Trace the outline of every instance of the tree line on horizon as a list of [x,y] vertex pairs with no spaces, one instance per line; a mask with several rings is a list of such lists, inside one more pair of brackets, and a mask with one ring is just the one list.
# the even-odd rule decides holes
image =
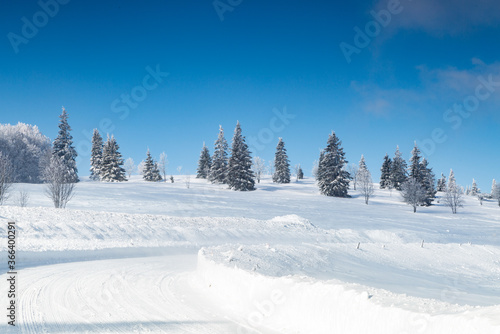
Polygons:
[[[64,207],[71,197],[75,183],[79,182],[76,160],[77,154],[73,144],[67,111],[63,108],[60,117],[58,136],[51,145],[49,139],[41,134],[36,126],[30,126],[20,123],[16,126],[0,125],[0,205],[8,196],[8,188],[14,182],[47,183],[47,194],[53,199],[55,207]],[[473,179],[473,185],[465,190],[457,185],[452,170],[448,179],[442,174],[436,185],[435,175],[415,143],[408,166],[397,146],[393,159],[386,154],[381,165],[380,189],[399,190],[405,202],[413,206],[415,213],[417,206],[430,206],[436,197],[438,191],[446,193],[444,200],[456,214],[456,208],[461,206],[463,194],[477,196],[481,204],[484,199],[490,198],[497,199],[500,207],[500,188],[493,179],[491,194],[482,194]],[[264,161],[258,157],[252,158],[239,122],[236,123],[230,151],[221,125],[214,146],[214,154],[210,155],[208,148],[204,143],[199,157],[196,177],[207,180],[215,184],[226,184],[228,188],[238,191],[255,191],[255,182],[259,183],[265,168]],[[338,197],[349,197],[348,193],[350,181],[364,197],[367,205],[374,191],[372,179],[363,155],[358,165],[348,165],[340,140],[332,130],[328,138],[326,147],[321,151],[313,171],[320,193],[327,196]],[[127,181],[135,167],[131,157],[124,162],[115,138],[108,134],[106,143],[96,128],[92,138],[90,179],[95,181],[114,182]],[[270,164],[273,183],[291,183],[290,163],[283,138],[279,138],[274,158]],[[153,159],[148,148],[146,158],[139,166],[139,170],[144,180],[153,182],[166,181],[166,166],[168,162],[163,151],[159,163]],[[300,164],[295,166],[296,181],[303,179],[304,175]],[[174,182],[173,175],[169,179]],[[28,143],[25,149],[21,148]]]

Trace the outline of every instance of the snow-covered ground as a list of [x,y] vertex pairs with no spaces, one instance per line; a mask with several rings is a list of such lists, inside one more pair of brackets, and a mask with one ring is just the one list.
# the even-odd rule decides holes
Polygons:
[[[349,199],[331,198],[319,195],[313,180],[307,179],[297,183],[275,185],[266,177],[254,192],[236,192],[191,177],[188,190],[184,176],[175,176],[176,183],[145,183],[136,176],[131,182],[110,184],[83,181],[77,185],[76,194],[65,210],[53,209],[41,185],[16,185],[11,198],[0,210],[0,216],[16,221],[18,229],[19,305],[19,330],[28,333],[105,332],[136,333],[153,332],[184,333],[474,333],[500,333],[500,208],[493,200],[481,204],[470,196],[456,215],[440,203],[414,212],[402,202],[396,191],[377,190],[369,205],[353,190]],[[17,188],[30,193],[29,207],[22,208],[16,206]],[[7,305],[7,284],[0,284],[0,305]],[[6,249],[6,222],[0,225],[2,254]],[[0,332],[10,331],[5,320],[0,326]],[[6,271],[6,259],[0,265]]]

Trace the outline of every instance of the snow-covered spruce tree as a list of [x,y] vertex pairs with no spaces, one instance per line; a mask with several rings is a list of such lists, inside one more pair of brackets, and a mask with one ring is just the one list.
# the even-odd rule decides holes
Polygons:
[[401,185],[401,194],[405,203],[409,204],[413,207],[413,211],[415,214],[417,206],[421,205],[425,203],[425,198],[426,194],[424,189],[423,189],[421,184],[415,178],[411,177]]
[[101,181],[112,182],[118,182],[127,181],[125,169],[122,167],[124,163],[122,157],[121,153],[119,151],[119,146],[116,141],[113,134],[110,139],[109,134],[103,148],[103,156],[101,169],[100,173]]
[[257,183],[261,183],[260,182],[262,176],[265,172],[266,168],[265,161],[259,157],[257,156],[253,158],[253,163],[252,167],[254,171],[256,177]]
[[471,192],[470,190],[472,196],[476,196],[480,193],[480,189],[479,189],[475,180],[474,178],[473,180],[471,190]]
[[365,199],[365,204],[368,204],[369,198],[374,194],[373,183],[371,175],[368,169],[365,162],[363,154],[359,163],[359,169],[358,169],[356,181],[358,184],[357,188],[364,197]]
[[197,175],[196,178],[208,179],[209,175],[209,174],[212,162],[211,155],[210,157],[209,151],[205,144],[203,144],[203,146],[198,163]]
[[439,192],[445,192],[446,190],[446,178],[444,174],[442,172],[441,177],[437,182],[437,186],[436,190]]
[[491,195],[492,197],[496,189],[496,181],[494,178],[492,182],[491,193]]
[[91,156],[90,161],[90,166],[91,164],[90,170],[91,172],[90,179],[96,181],[100,181],[100,173],[102,165],[103,145],[103,141],[102,137],[99,132],[98,129],[94,129],[92,140]]
[[392,182],[391,179],[391,171],[392,161],[386,153],[381,169],[380,185],[380,189],[392,188],[391,187]]
[[423,173],[421,161],[421,153],[415,141],[415,145],[411,153],[412,155],[410,159],[410,165],[408,169],[408,174],[410,178],[414,178],[415,179],[420,183],[421,183],[422,185],[424,176]]
[[399,150],[399,146],[397,146],[393,160],[392,158],[391,179],[393,187],[397,190],[401,190],[401,185],[408,179],[406,171],[407,167],[406,161],[402,158],[402,154]]
[[252,160],[248,146],[245,141],[245,139],[242,135],[241,127],[238,120],[234,133],[232,143],[231,156],[229,159],[227,173],[227,183],[230,189],[241,191],[250,191],[255,190],[255,177],[252,168]]
[[275,157],[274,164],[275,162],[275,170],[273,176],[273,182],[278,183],[290,183],[290,166],[287,154],[284,145],[284,141],[280,137],[276,148]]
[[435,182],[435,176],[432,170],[433,169],[428,166],[428,161],[424,158],[421,163],[422,183],[422,185],[426,192],[426,196],[425,203],[424,205],[429,206],[431,205],[435,198],[436,193]]
[[365,162],[364,155],[361,155],[361,158],[358,164],[358,167],[355,178],[354,179],[356,184],[356,188],[359,186],[360,182],[358,179],[358,176],[361,174],[358,172],[365,170],[367,170],[367,167]]
[[415,145],[412,151],[412,156],[410,160],[411,163],[409,167],[409,177],[414,179],[418,181],[421,185],[425,193],[425,199],[422,205],[430,206],[435,197],[435,193],[436,193],[434,184],[435,182],[435,178],[431,168],[428,167],[428,163],[426,159],[421,160],[420,151],[415,142]]
[[63,164],[67,166],[67,171],[66,178],[67,182],[79,182],[78,174],[78,170],[76,165],[76,161],[77,153],[73,145],[73,138],[71,134],[71,128],[68,123],[68,114],[63,106],[61,115],[59,116],[60,120],[58,136],[53,143],[53,155],[58,157],[62,159]]
[[153,165],[153,169],[152,171],[153,177],[154,175],[153,181],[158,182],[158,181],[162,181],[163,179],[161,175],[161,173],[158,162],[155,161]]
[[210,170],[209,178],[212,183],[226,183],[226,180],[228,164],[227,152],[228,146],[227,142],[224,136],[224,129],[220,126],[218,138],[215,142],[215,146],[214,153],[212,159],[212,164]]
[[457,208],[463,206],[463,192],[462,188],[458,185],[456,183],[454,175],[453,170],[450,170],[450,173],[446,190],[444,198],[445,204],[451,208],[453,214],[457,214]]
[[143,178],[145,181],[154,182],[161,181],[162,179],[158,166],[158,165],[154,160],[151,155],[149,148],[147,151],[147,157],[144,163],[143,172]]
[[320,155],[320,159],[318,167],[318,176],[317,178],[318,184],[321,194],[328,196],[343,197],[347,197],[348,195],[349,184],[351,177],[348,171],[343,168],[348,162],[345,158],[345,154],[341,146],[341,142],[332,130],[327,142],[327,146]]
[[304,179],[304,176],[303,171],[300,165],[300,163],[298,168],[297,175],[297,179],[300,180]]

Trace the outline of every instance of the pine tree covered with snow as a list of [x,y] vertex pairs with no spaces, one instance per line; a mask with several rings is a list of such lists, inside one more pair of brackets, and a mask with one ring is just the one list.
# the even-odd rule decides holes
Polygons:
[[227,155],[228,145],[226,140],[224,136],[224,131],[221,125],[220,127],[218,138],[215,142],[215,146],[214,153],[212,159],[212,164],[210,170],[209,178],[212,183],[226,183],[226,179],[228,166],[228,160]]
[[446,178],[444,174],[442,172],[441,177],[437,182],[437,189],[435,189],[439,192],[445,192],[446,190]]
[[480,193],[480,189],[479,189],[475,180],[476,179],[473,179],[472,186],[470,192],[471,195],[474,196],[475,196]]
[[435,176],[432,170],[428,165],[428,161],[424,158],[421,163],[422,182],[422,186],[425,191],[426,197],[423,205],[430,206],[435,198],[436,193],[435,182]]
[[71,134],[71,128],[68,123],[68,114],[63,106],[61,115],[59,116],[60,120],[58,136],[53,143],[53,155],[61,158],[64,164],[67,168],[67,176],[66,178],[67,182],[78,182],[78,170],[76,165],[76,161],[77,153],[73,145],[73,138]]
[[304,179],[304,176],[303,171],[300,165],[299,165],[297,173],[297,179],[299,180]]
[[407,179],[407,171],[406,173],[407,166],[406,162],[403,158],[398,146],[396,150],[394,158],[392,159],[391,178],[392,183],[394,188],[401,191],[401,186]]
[[381,189],[391,188],[392,187],[391,174],[392,165],[392,161],[386,153],[381,169],[380,186]]
[[143,178],[145,181],[154,182],[161,181],[162,179],[158,165],[154,160],[151,155],[149,148],[147,151],[147,157],[145,161],[144,160],[143,173]]
[[317,178],[318,184],[321,194],[329,196],[342,197],[348,197],[349,182],[351,177],[344,167],[348,162],[345,158],[345,154],[341,146],[341,142],[332,130],[327,143],[327,147],[321,152],[318,167],[318,174]]
[[227,183],[230,189],[241,191],[248,191],[255,190],[255,177],[252,168],[252,160],[248,146],[245,141],[245,139],[242,135],[241,127],[239,122],[237,122],[232,142],[231,156],[229,159],[227,174]]
[[408,171],[408,173],[409,177],[413,178],[417,181],[422,184],[424,176],[421,161],[421,153],[415,142],[415,145],[411,153],[412,155],[410,159],[410,165]]
[[198,163],[197,176],[195,177],[199,178],[206,179],[210,176],[209,175],[212,162],[212,159],[209,153],[209,151],[205,144],[204,144],[202,149]]
[[94,129],[92,140],[92,144],[90,164],[91,165],[90,172],[91,172],[90,179],[95,181],[99,181],[101,177],[100,177],[103,160],[103,141],[102,137],[97,129]]
[[457,184],[456,183],[456,182],[453,170],[451,168],[450,173],[448,178],[447,187],[448,188],[452,186]]
[[286,152],[286,148],[284,146],[284,141],[280,137],[278,144],[276,148],[274,164],[275,164],[275,170],[272,178],[274,183],[290,183],[290,167],[288,157]]
[[119,146],[115,140],[114,136],[109,137],[109,134],[107,140],[103,147],[103,153],[102,164],[100,172],[101,180],[108,182],[118,182],[127,181],[126,176],[126,172],[123,167],[123,161],[121,153],[119,151]]
[[496,189],[496,181],[494,178],[492,182],[491,195],[493,195]]

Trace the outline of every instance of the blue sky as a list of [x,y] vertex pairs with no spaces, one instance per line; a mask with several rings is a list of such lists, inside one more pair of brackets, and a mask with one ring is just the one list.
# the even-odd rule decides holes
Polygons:
[[[43,6],[36,2],[18,1],[2,4],[0,57],[1,124],[22,122],[38,125],[43,133],[53,139],[57,133],[58,116],[63,105],[68,110],[79,157],[80,175],[88,175],[89,141],[86,135],[96,128],[115,135],[125,158],[131,157],[137,162],[144,159],[147,148],[157,157],[164,150],[168,155],[170,172],[183,165],[183,171],[193,173],[204,141],[212,151],[220,123],[230,141],[236,121],[241,122],[244,135],[253,142],[254,154],[268,161],[272,158],[279,137],[283,137],[292,164],[301,163],[307,175],[332,129],[341,138],[349,161],[357,163],[362,153],[376,181],[385,152],[392,156],[397,144],[408,158],[415,140],[420,144],[436,174],[454,169],[459,183],[467,186],[475,177],[483,191],[489,191],[492,178],[500,179],[500,112],[500,64],[499,60],[500,4],[492,0],[472,1],[371,1],[336,4],[329,1],[249,1],[231,0],[209,1],[123,1],[117,2],[42,0]],[[340,45],[352,51],[347,58]],[[377,24],[372,13],[385,20]]]

